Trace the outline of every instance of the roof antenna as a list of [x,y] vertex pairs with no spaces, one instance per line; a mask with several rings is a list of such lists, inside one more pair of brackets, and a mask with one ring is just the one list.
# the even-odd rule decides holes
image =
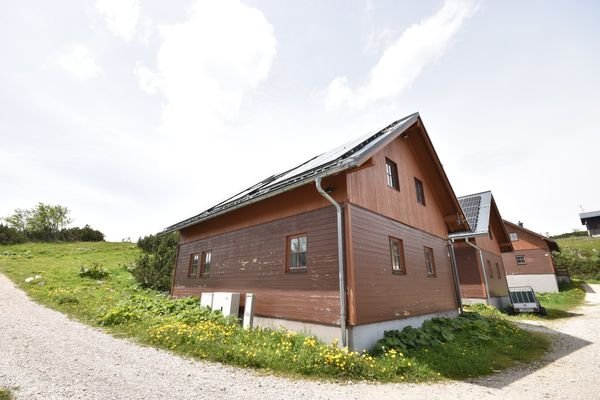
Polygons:
[[579,209],[580,207],[581,213],[584,213],[584,209],[582,205],[578,205]]

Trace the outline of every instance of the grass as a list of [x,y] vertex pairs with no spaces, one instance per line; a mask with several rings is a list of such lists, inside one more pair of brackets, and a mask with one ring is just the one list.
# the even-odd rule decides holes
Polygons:
[[411,382],[432,381],[444,378],[460,379],[492,373],[521,361],[525,362],[539,358],[548,349],[549,341],[545,336],[521,330],[505,319],[495,316],[481,317],[473,313],[455,320],[441,319],[433,321],[423,329],[398,332],[374,353],[358,353],[339,348],[336,343],[321,343],[313,337],[286,331],[265,329],[243,330],[236,322],[223,318],[220,314],[201,309],[195,299],[171,299],[158,292],[141,289],[126,267],[140,252],[135,245],[128,243],[70,243],[48,244],[35,243],[0,247],[0,269],[35,300],[94,326],[101,326],[110,333],[125,336],[142,343],[169,350],[178,354],[245,367],[250,367],[277,374],[330,379]]
[[11,390],[7,388],[0,387],[0,400],[13,400],[14,398],[14,397]]
[[600,250],[600,238],[592,238],[583,236],[585,237],[569,237],[556,240],[559,245],[561,249],[568,248],[574,249],[578,249],[582,251],[585,256],[590,256],[596,251]]
[[540,293],[536,294],[541,305],[546,309],[548,318],[553,319],[571,316],[570,310],[571,310],[583,304],[585,297],[585,292],[581,287],[582,282],[575,280],[573,280],[571,284],[561,285],[559,293]]

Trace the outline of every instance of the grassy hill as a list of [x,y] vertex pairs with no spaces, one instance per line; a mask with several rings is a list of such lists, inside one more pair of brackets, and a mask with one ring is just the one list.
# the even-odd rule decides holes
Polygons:
[[555,255],[555,260],[558,267],[567,267],[572,277],[588,281],[600,281],[600,238],[580,237],[568,237],[556,240],[561,249],[560,253]]

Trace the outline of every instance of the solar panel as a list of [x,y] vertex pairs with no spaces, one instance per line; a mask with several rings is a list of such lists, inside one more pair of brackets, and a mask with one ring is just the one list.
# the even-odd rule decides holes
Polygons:
[[465,215],[472,230],[475,231],[477,230],[477,226],[479,213],[481,202],[481,195],[475,195],[473,196],[467,197],[459,199],[460,204],[463,211]]

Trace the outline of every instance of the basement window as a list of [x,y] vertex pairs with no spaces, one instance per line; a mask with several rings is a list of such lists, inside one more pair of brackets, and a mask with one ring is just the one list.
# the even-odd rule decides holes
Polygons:
[[405,274],[406,272],[405,261],[404,257],[403,240],[392,237],[389,237],[391,258],[392,268],[392,272],[398,274]]
[[415,183],[416,197],[417,203],[418,203],[424,206],[426,205],[425,198],[423,182],[416,178],[414,178]]
[[387,182],[388,186],[394,189],[400,191],[399,182],[397,164],[390,160],[391,159],[386,158],[386,170]]
[[511,242],[512,241],[517,241],[519,240],[518,235],[516,232],[510,232],[509,234]]
[[424,247],[425,265],[426,265],[427,275],[431,277],[435,277],[436,275],[436,270],[435,265],[434,254],[433,249],[428,247]]
[[202,261],[200,270],[201,276],[205,277],[209,276],[210,269],[212,258],[212,251],[206,251],[202,253]]
[[288,236],[286,242],[287,242],[286,249],[286,260],[287,258],[286,269],[289,272],[295,272],[306,271],[307,267],[307,234],[300,234],[298,235]]
[[199,259],[199,254],[192,254],[190,257],[190,262],[188,270],[188,277],[195,277],[198,275]]
[[516,261],[518,265],[525,265],[526,263],[525,256],[523,255],[516,255]]

